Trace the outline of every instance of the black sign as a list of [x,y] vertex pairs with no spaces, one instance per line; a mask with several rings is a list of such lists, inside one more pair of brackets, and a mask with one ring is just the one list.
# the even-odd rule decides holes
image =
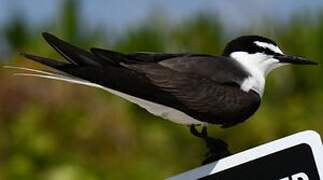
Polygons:
[[225,170],[199,179],[203,180],[256,180],[320,180],[317,167],[314,159],[312,150],[309,145],[304,143],[273,153],[251,161],[239,165]]

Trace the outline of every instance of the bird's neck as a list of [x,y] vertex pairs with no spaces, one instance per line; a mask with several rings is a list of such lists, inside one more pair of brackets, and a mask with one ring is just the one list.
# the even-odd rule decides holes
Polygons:
[[244,91],[249,92],[247,91],[253,90],[259,94],[261,96],[263,95],[265,86],[265,79],[269,72],[276,68],[277,64],[277,60],[275,59],[271,59],[267,56],[261,53],[249,54],[245,52],[235,52],[230,54],[230,57],[239,62],[246,71],[249,72],[250,76],[245,79],[241,84],[240,88]]

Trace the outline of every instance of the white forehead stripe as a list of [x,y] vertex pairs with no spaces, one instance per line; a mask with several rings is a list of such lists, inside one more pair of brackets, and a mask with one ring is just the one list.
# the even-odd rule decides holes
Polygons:
[[267,48],[271,50],[276,53],[281,54],[283,54],[283,52],[275,45],[269,43],[257,41],[253,42],[258,46],[260,47]]

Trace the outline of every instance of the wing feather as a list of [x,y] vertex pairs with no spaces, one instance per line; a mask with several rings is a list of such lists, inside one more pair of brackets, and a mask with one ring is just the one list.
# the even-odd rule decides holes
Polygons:
[[168,68],[159,64],[148,64],[143,65],[127,65],[128,68],[132,69],[145,74],[152,83],[164,91],[171,93],[176,99],[184,105],[183,111],[191,116],[204,121],[217,124],[221,124],[225,126],[230,126],[244,120],[255,112],[259,106],[260,102],[260,99],[258,95],[252,91],[248,92],[241,91],[239,87],[223,84],[209,79],[197,74],[184,72],[179,72]]

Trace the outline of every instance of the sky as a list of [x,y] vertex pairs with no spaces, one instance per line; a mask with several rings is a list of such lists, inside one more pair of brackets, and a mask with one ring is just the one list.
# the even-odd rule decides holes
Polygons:
[[[128,26],[144,21],[146,17],[152,14],[157,10],[163,12],[169,20],[178,22],[191,17],[200,12],[206,12],[213,13],[219,16],[226,26],[233,27],[246,27],[253,23],[261,23],[264,17],[269,17],[281,21],[286,21],[292,16],[300,13],[308,15],[318,12],[323,9],[323,0],[90,0],[81,0],[81,17],[91,25],[102,25],[107,27],[111,26],[118,29],[122,29]],[[55,18],[59,12],[59,8],[64,0],[0,0],[0,26],[5,24],[13,16],[14,12],[19,11],[31,25],[36,25],[45,22],[50,19]]]

